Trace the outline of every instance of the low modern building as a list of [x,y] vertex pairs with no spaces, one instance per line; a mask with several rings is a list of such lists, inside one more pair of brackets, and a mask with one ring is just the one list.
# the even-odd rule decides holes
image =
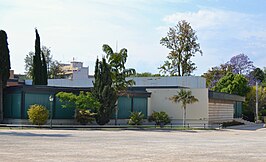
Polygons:
[[[189,77],[155,77],[131,78],[136,81],[136,86],[129,87],[127,95],[119,97],[118,104],[118,115],[119,123],[124,124],[128,119],[132,111],[140,111],[144,114],[146,119],[151,115],[153,111],[163,111],[170,115],[173,124],[181,124],[182,122],[183,114],[181,104],[173,103],[169,98],[174,95],[182,88],[190,89],[192,93],[199,101],[194,104],[187,105],[187,123],[194,124],[210,125],[232,120],[235,118],[240,118],[242,115],[242,102],[244,101],[244,97],[222,93],[214,92],[207,89],[205,85],[206,83],[205,79],[201,77],[187,76]],[[87,80],[90,86],[78,87],[69,86],[63,81],[55,86],[51,86],[51,80],[48,86],[39,86],[25,85],[10,87],[5,90],[4,107],[4,123],[23,123],[27,122],[27,111],[30,105],[35,104],[41,104],[52,110],[54,115],[53,118],[58,124],[75,124],[74,118],[74,108],[70,109],[62,108],[61,104],[54,94],[62,91],[78,93],[80,91],[91,91],[93,78]],[[50,94],[54,97],[54,101],[50,103],[49,98]],[[111,124],[115,121],[112,121]]]

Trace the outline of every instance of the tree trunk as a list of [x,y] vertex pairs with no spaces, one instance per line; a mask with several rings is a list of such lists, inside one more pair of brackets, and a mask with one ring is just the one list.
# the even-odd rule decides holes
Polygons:
[[181,67],[179,62],[178,65],[178,76],[181,76]]
[[181,51],[178,55],[178,76],[181,76],[181,66],[182,56]]
[[115,113],[115,125],[117,125],[118,115],[118,99],[116,100]]
[[3,119],[3,86],[2,75],[0,75],[0,123],[2,123]]
[[187,126],[186,125],[186,107],[184,107],[183,114],[184,112],[183,121],[183,127]]

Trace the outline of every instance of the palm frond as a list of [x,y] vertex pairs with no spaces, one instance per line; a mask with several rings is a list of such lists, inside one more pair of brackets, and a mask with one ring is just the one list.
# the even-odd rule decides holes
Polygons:
[[106,44],[105,43],[102,47],[102,49],[107,55],[108,60],[110,57],[111,55],[112,57],[113,52],[112,48],[110,46]]
[[199,101],[198,100],[198,99],[193,96],[191,91],[189,90],[181,89],[178,93],[177,91],[177,95],[175,95],[169,98],[171,100],[176,103],[180,103],[180,102],[182,103],[183,107],[187,104],[191,104]]

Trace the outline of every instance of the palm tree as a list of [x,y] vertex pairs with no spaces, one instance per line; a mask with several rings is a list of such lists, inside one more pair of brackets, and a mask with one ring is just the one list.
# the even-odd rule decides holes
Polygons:
[[183,111],[183,126],[187,125],[186,124],[186,105],[188,104],[192,104],[199,101],[198,100],[198,99],[193,96],[191,91],[189,90],[187,91],[183,89],[182,89],[176,94],[178,95],[175,95],[169,98],[171,100],[176,103],[182,103]]
[[126,80],[126,77],[136,74],[135,69],[130,68],[128,69],[125,68],[125,64],[127,60],[128,55],[127,54],[127,49],[124,48],[122,49],[118,52],[113,52],[112,48],[109,45],[105,44],[104,44],[102,48],[105,53],[107,54],[106,56],[111,67],[112,75],[112,79],[114,83],[114,87],[120,94],[124,92],[128,86],[134,85],[134,81],[132,80]]
[[[105,44],[104,44],[102,48],[105,53],[108,60],[108,64],[109,64],[111,68],[111,72],[113,84],[113,86],[116,92],[117,96],[121,95],[126,93],[127,87],[130,86],[134,85],[136,83],[132,80],[126,80],[126,77],[133,75],[137,74],[136,73],[135,69],[129,68],[131,69],[126,69],[125,66],[125,64],[127,60],[128,55],[127,54],[127,49],[125,48],[122,49],[118,52],[113,52],[112,48],[109,45]],[[116,102],[115,115],[115,125],[117,125],[118,112],[118,108],[117,105],[118,101]]]

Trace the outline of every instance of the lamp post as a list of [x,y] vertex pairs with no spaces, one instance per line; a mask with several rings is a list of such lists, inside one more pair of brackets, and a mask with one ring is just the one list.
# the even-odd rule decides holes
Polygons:
[[54,99],[53,95],[51,95],[49,96],[50,106],[50,129],[52,129],[52,124],[53,110],[53,101]]
[[256,80],[256,110],[255,108],[256,114],[256,123],[260,122],[259,121],[258,112],[258,83]]

